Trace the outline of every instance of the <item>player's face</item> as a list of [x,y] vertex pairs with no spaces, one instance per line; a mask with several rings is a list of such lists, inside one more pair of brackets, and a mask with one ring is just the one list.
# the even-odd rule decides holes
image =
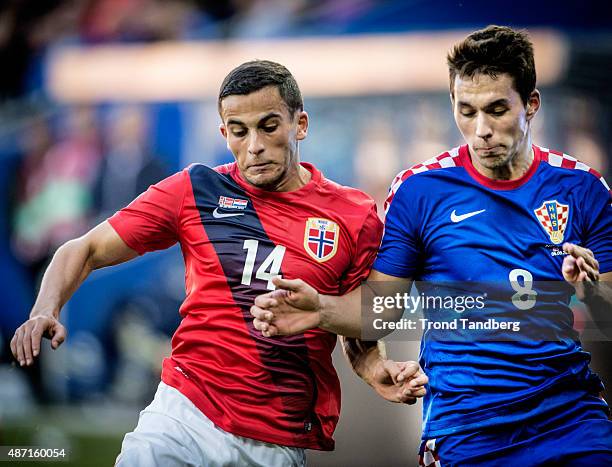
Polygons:
[[523,103],[519,94],[513,87],[513,80],[509,74],[501,74],[494,79],[485,74],[476,74],[473,78],[456,76],[451,97],[455,121],[469,147],[474,164],[490,171],[510,165],[518,157],[525,156],[531,152],[529,132],[530,121],[535,116],[540,104],[539,91],[534,91],[530,97],[527,106]]
[[291,115],[276,86],[269,86],[247,95],[230,95],[223,99],[221,105],[221,114],[223,122],[220,127],[222,135],[226,138],[228,147],[235,157],[241,174],[248,182],[257,187],[274,191],[292,185],[292,179],[299,176],[298,142],[306,137],[309,118],[305,112],[297,112]]

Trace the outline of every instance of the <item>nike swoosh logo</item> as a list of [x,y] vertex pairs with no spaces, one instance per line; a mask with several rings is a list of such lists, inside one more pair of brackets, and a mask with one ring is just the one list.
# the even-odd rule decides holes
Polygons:
[[451,220],[453,223],[457,223],[474,216],[486,211],[483,208],[482,210],[471,212],[465,214],[459,215],[456,214],[456,210],[454,210],[451,214]]
[[213,217],[218,219],[225,218],[229,217],[240,216],[244,215],[244,213],[222,213],[218,212],[218,208],[215,208],[214,212],[213,210]]

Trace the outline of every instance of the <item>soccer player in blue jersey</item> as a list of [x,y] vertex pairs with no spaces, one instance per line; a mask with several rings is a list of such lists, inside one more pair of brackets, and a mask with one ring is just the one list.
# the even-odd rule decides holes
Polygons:
[[[504,332],[489,340],[451,339],[444,341],[444,332],[424,331],[420,362],[430,381],[425,399],[420,464],[442,466],[544,466],[591,466],[612,465],[612,423],[608,419],[608,405],[599,395],[604,385],[589,368],[590,355],[583,350],[575,332],[569,301],[574,292],[596,316],[612,312],[612,213],[610,190],[601,175],[567,154],[533,144],[530,128],[540,106],[532,46],[527,34],[507,27],[491,26],[470,35],[449,52],[450,94],[454,117],[466,143],[398,174],[392,185],[387,202],[384,238],[368,282],[383,281],[407,288],[413,279],[427,283],[488,281],[497,287],[496,293],[509,299],[485,311],[501,319],[519,315],[532,338],[506,339]],[[251,311],[256,318],[256,326],[266,335],[291,334],[310,327],[319,327],[346,336],[345,347],[356,371],[361,374],[380,357],[378,347],[356,340],[362,335],[360,289],[338,298],[320,295],[303,282],[278,279],[274,281],[281,290],[259,297]],[[543,280],[558,286],[542,290]]]

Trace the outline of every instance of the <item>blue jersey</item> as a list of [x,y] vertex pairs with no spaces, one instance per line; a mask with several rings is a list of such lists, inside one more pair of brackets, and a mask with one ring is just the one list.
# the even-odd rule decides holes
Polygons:
[[[509,297],[516,292],[516,283],[524,288],[541,281],[562,281],[563,242],[570,242],[592,249],[603,273],[612,270],[612,211],[609,188],[601,176],[584,164],[565,154],[535,146],[533,164],[519,180],[489,180],[473,168],[467,146],[461,146],[400,173],[393,182],[388,199],[384,238],[373,268],[385,274],[429,282],[490,281],[506,288]],[[429,438],[525,419],[560,407],[601,389],[600,379],[588,369],[590,355],[582,349],[576,334],[572,331],[573,317],[569,304],[573,288],[560,286],[548,303],[522,312],[528,315],[533,329],[558,329],[560,335],[573,337],[568,339],[500,341],[443,341],[431,331],[424,332],[419,361],[431,380],[424,402],[423,438]],[[510,300],[501,315],[520,312]]]

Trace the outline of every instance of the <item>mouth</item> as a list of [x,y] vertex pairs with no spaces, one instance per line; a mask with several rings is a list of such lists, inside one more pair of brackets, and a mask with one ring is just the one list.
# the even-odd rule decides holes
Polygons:
[[503,147],[499,145],[496,146],[483,147],[479,147],[473,149],[481,155],[490,156],[497,155],[499,152],[503,150]]
[[500,145],[495,145],[491,146],[481,147],[476,147],[473,149],[477,150],[481,150],[488,151],[500,148],[503,147]]
[[257,172],[262,172],[266,171],[270,169],[274,166],[274,163],[270,162],[263,162],[261,163],[253,164],[248,167],[249,172],[250,171]]

